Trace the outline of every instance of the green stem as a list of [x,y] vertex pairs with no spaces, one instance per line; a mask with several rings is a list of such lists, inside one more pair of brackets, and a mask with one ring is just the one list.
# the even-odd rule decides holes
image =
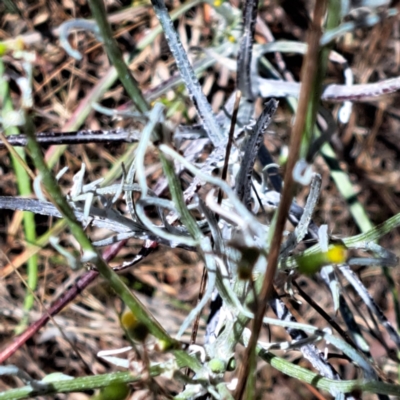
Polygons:
[[183,224],[195,240],[200,240],[204,237],[196,222],[190,213],[187,207],[183,197],[181,186],[180,182],[174,171],[174,168],[172,163],[164,154],[160,152],[160,157],[164,171],[168,180],[169,188],[173,202],[179,213]]
[[[43,388],[37,389],[34,384],[15,389],[10,390],[0,393],[0,400],[14,400],[54,394],[57,393],[63,393],[80,392],[93,389],[102,388],[114,383],[134,383],[142,380],[141,375],[134,375],[130,370],[125,372],[117,372],[109,374],[81,377],[73,379],[61,379],[47,384],[43,384]],[[153,377],[160,375],[162,371],[161,367],[156,366],[150,368],[150,376]]]
[[257,350],[259,356],[273,367],[287,375],[294,378],[307,383],[319,389],[325,390],[330,392],[335,391],[339,393],[350,393],[353,391],[362,391],[395,396],[400,396],[400,386],[395,384],[390,384],[378,381],[353,380],[339,381],[326,378],[299,366],[289,362],[277,356],[258,347]]
[[149,111],[149,107],[143,96],[141,91],[138,86],[138,84],[125,62],[117,42],[115,40],[110,26],[107,19],[107,16],[103,0],[89,0],[89,3],[93,16],[97,23],[104,43],[104,46],[112,64],[116,69],[120,80],[130,97],[140,112],[144,113]]
[[[27,260],[28,288],[24,302],[24,309],[26,313],[31,309],[34,303],[34,297],[32,292],[36,290],[38,278],[38,258],[36,254]],[[30,178],[17,157],[11,154],[12,165],[16,175],[19,195],[26,196],[31,195],[31,183]],[[4,117],[6,113],[14,111],[12,100],[9,92],[8,81],[3,78],[4,74],[4,64],[0,58],[0,99],[2,103],[2,114]],[[23,225],[26,241],[28,244],[34,244],[36,240],[36,227],[33,213],[29,212],[23,212]],[[6,136],[20,134],[19,129],[14,126],[4,128]],[[25,329],[27,321],[27,315],[21,321],[16,330],[17,333]],[[21,159],[25,162],[25,152],[23,148],[14,149]]]
[[[125,371],[99,375],[74,378],[64,376],[58,377],[58,373],[49,375],[42,381],[37,381],[33,382],[29,385],[16,389],[5,391],[0,393],[0,400],[14,400],[28,398],[32,398],[36,396],[42,396],[57,393],[64,393],[79,392],[102,388],[117,383],[130,383],[139,382],[143,380],[142,374],[133,374],[132,371]],[[176,366],[172,368],[180,369],[188,367],[196,372],[200,371],[202,367],[200,363],[196,358],[189,356],[186,352],[176,349],[173,353],[176,359]],[[149,368],[149,377],[155,377],[160,375],[164,372],[172,372],[171,366],[166,366],[160,365],[154,365]]]
[[65,218],[71,232],[81,246],[83,251],[83,258],[86,262],[90,262],[95,265],[100,274],[106,279],[114,290],[119,296],[140,322],[146,326],[150,333],[163,342],[165,348],[173,347],[177,344],[146,309],[138,299],[133,295],[115,272],[111,269],[97,252],[88,238],[62,193],[58,183],[45,163],[41,149],[35,139],[35,128],[29,115],[26,115],[26,132],[28,139],[28,148],[36,168],[39,170],[42,177],[42,181],[50,198]]

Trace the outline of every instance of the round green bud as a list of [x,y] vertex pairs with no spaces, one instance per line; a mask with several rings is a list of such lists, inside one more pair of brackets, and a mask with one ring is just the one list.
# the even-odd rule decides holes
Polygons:
[[98,397],[99,400],[125,400],[129,394],[130,390],[128,385],[124,383],[111,383],[111,384],[101,389],[101,390]]
[[211,360],[210,360],[208,364],[209,367],[212,372],[217,373],[221,373],[225,372],[226,368],[226,364],[223,360],[215,358]]

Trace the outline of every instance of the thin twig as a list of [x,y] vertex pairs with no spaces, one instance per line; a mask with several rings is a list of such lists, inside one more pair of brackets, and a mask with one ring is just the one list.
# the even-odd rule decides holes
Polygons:
[[[241,96],[241,91],[237,91],[236,94],[234,107],[232,117],[230,128],[228,141],[226,149],[224,163],[221,175],[222,180],[226,181],[229,163],[230,156],[234,138],[234,134],[237,118],[239,107]],[[221,204],[223,192],[222,194],[222,189],[220,189],[218,194],[218,204]]]
[[[136,130],[119,129],[107,130],[83,130],[68,132],[56,132],[52,131],[36,133],[36,140],[41,145],[68,145],[75,144],[98,143],[124,143],[122,142],[131,143],[138,142],[140,137],[140,132]],[[23,134],[11,136],[7,139],[8,144],[12,146],[22,147],[27,145],[27,136]],[[2,139],[0,142],[0,148],[7,146]]]

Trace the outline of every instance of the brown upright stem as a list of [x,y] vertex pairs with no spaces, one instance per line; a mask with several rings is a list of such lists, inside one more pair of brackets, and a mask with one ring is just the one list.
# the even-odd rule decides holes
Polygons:
[[249,373],[251,356],[254,354],[257,341],[266,309],[267,303],[271,298],[274,292],[273,283],[276,271],[284,227],[293,197],[295,183],[293,177],[293,169],[299,157],[300,147],[310,99],[314,84],[314,80],[317,75],[318,62],[319,58],[319,43],[322,32],[322,23],[326,8],[326,0],[321,0],[315,2],[314,17],[308,35],[308,50],[302,67],[301,82],[302,82],[298,105],[295,122],[292,131],[290,146],[289,157],[284,179],[284,186],[281,201],[278,212],[274,234],[272,239],[269,253],[267,270],[265,275],[259,298],[259,304],[253,321],[252,332],[250,340],[244,356],[242,367],[239,375],[238,386],[234,397],[239,400],[244,396]]

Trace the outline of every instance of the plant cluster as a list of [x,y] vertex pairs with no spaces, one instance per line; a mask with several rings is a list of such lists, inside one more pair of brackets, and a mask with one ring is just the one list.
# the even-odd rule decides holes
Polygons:
[[[0,209],[21,210],[62,219],[59,229],[67,226],[81,248],[79,256],[67,251],[53,233],[47,240],[65,259],[72,269],[87,268],[75,286],[0,354],[2,363],[55,314],[101,274],[127,308],[121,315],[121,326],[132,345],[127,348],[99,353],[101,357],[130,371],[76,378],[52,373],[41,380],[32,379],[23,369],[12,365],[0,367],[0,375],[15,375],[26,383],[24,387],[0,393],[0,400],[101,388],[118,392],[119,399],[128,396],[127,383],[134,383],[161,397],[182,399],[203,398],[229,399],[257,398],[256,371],[259,359],[285,374],[327,392],[335,398],[360,398],[363,391],[375,393],[382,399],[400,395],[399,385],[384,381],[375,367],[370,348],[344,293],[339,277],[344,277],[356,292],[378,325],[400,350],[400,336],[351,267],[376,265],[388,268],[398,265],[397,255],[377,243],[380,238],[400,225],[400,213],[374,228],[356,199],[348,175],[336,168],[334,152],[330,143],[337,124],[332,115],[321,110],[321,100],[342,103],[337,119],[345,125],[351,116],[353,102],[395,91],[400,87],[399,78],[355,86],[351,70],[342,56],[333,50],[333,42],[356,28],[372,26],[397,14],[397,10],[388,8],[386,1],[377,1],[363,14],[346,8],[346,2],[322,0],[315,3],[306,43],[283,41],[254,44],[258,0],[245,0],[242,11],[227,2],[210,4],[219,26],[211,47],[199,49],[199,59],[191,64],[163,0],[151,1],[180,75],[147,96],[143,94],[114,38],[102,0],[88,0],[93,20],[70,20],[59,27],[60,43],[72,58],[79,60],[83,57],[70,43],[70,32],[81,29],[103,44],[113,68],[112,74],[119,79],[134,105],[134,110],[117,111],[92,103],[97,111],[113,117],[133,119],[136,128],[61,133],[36,133],[32,77],[35,67],[34,53],[18,44],[18,40],[2,43],[0,64],[2,143],[11,154],[20,181],[29,186],[31,176],[36,198],[0,196]],[[200,300],[187,315],[174,338],[126,285],[117,272],[135,266],[161,245],[198,253],[205,265],[205,287]],[[61,150],[68,144],[127,142],[130,148],[118,162],[118,170],[86,184],[86,163],[73,177],[73,185],[64,193],[61,183],[67,167],[54,174],[52,158],[44,159],[41,145],[58,145]],[[313,214],[321,192],[321,176],[314,172],[313,161],[320,154],[332,169],[332,178],[349,201],[351,213],[362,233],[338,239],[329,234],[327,225],[314,223]],[[265,143],[266,133],[279,105],[278,97],[285,98],[295,115],[283,178]],[[236,88],[221,110],[215,114],[196,76],[215,62],[221,62],[236,73]],[[198,124],[173,126],[168,119],[168,107],[156,99],[165,91],[182,83],[197,112]],[[339,312],[346,329],[302,291],[296,280],[299,275],[318,275],[330,291],[334,314]],[[300,84],[282,78],[282,73],[267,65],[266,53],[299,53],[304,55]],[[296,321],[290,306],[299,292],[327,322],[324,328]],[[131,238],[142,241],[142,248],[135,257],[112,269],[108,263]],[[328,356],[333,350],[358,370],[357,380],[344,380]],[[329,61],[344,65],[345,84],[322,87]],[[209,303],[211,308],[201,345],[196,344],[196,328],[189,343],[181,338],[197,323]],[[259,340],[262,326],[282,327],[291,339],[281,342]],[[163,170],[155,186],[150,187],[147,170],[148,153],[156,154]],[[296,351],[311,364],[313,370],[302,367],[277,354],[283,350],[288,355]],[[169,393],[157,381],[160,376],[167,376],[181,385],[179,393]],[[28,216],[24,220],[27,240],[36,241],[34,219]],[[309,187],[306,204],[302,207],[293,199],[298,187]],[[6,69],[9,58],[21,60],[19,75]],[[90,239],[87,227],[112,232],[101,238]],[[18,87],[20,97],[17,102],[10,94],[10,82]],[[37,172],[33,174],[21,145],[25,146]],[[114,356],[134,348],[134,359]],[[265,69],[274,75],[274,79],[265,79]],[[259,98],[263,100],[261,112],[257,115]],[[121,198],[127,213],[120,213]],[[294,229],[285,231],[287,219]],[[35,271],[29,287],[35,288]],[[276,316],[265,316],[268,307]],[[243,346],[245,352],[239,356],[237,350]],[[97,398],[108,398],[104,390]],[[184,7],[198,5],[193,0]],[[98,248],[108,246],[102,255]],[[30,260],[34,270],[37,259]],[[393,298],[398,312],[398,299]],[[391,357],[398,363],[398,354]]]

